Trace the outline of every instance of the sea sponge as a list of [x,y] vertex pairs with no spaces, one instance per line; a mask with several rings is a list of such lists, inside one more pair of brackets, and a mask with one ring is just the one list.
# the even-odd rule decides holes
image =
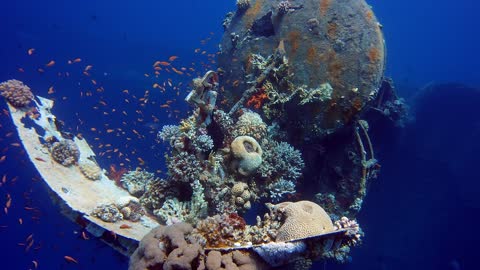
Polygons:
[[235,161],[232,164],[235,170],[242,175],[246,176],[250,175],[255,172],[262,162],[262,150],[258,142],[253,138],[249,136],[238,136],[231,144],[231,152]]
[[101,168],[95,163],[89,160],[84,160],[86,161],[80,161],[79,166],[79,167],[81,171],[88,179],[93,180],[99,180],[101,176],[102,172]]
[[316,235],[333,231],[334,227],[329,215],[319,205],[309,201],[301,201],[297,202],[286,202],[275,205],[273,209],[274,209],[282,213],[285,217],[285,221],[279,229],[275,239],[276,242],[284,242],[296,239],[300,239]]
[[29,87],[22,82],[14,79],[3,82],[0,85],[0,95],[6,98],[9,103],[18,108],[27,106],[33,100],[34,96]]
[[51,150],[51,155],[54,160],[64,166],[69,166],[76,163],[79,160],[80,152],[78,147],[73,140],[66,139],[59,142],[56,142],[52,145]]

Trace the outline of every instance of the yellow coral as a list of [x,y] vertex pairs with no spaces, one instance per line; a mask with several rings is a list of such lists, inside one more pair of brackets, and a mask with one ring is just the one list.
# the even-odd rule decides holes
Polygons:
[[298,202],[286,202],[275,205],[274,208],[283,213],[286,217],[285,221],[279,229],[275,240],[278,242],[283,242],[296,239],[300,239],[332,231],[334,230],[333,224],[330,218],[323,208],[319,206],[319,205],[309,201],[300,201]]

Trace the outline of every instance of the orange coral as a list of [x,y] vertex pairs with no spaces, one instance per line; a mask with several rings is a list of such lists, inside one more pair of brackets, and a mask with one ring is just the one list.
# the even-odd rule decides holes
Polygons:
[[329,23],[328,24],[327,34],[330,39],[335,39],[337,34],[337,24],[333,22]]
[[372,21],[374,15],[372,11],[370,10],[369,9],[366,13],[366,17],[368,21]]
[[248,107],[252,106],[256,109],[260,109],[263,103],[268,97],[263,88],[262,87],[262,91],[254,95],[248,100],[246,104]]
[[317,51],[315,47],[313,45],[312,47],[308,48],[307,53],[307,62],[311,64],[315,63],[317,56]]
[[373,47],[369,50],[368,54],[369,62],[373,64],[379,61],[380,59],[380,52],[378,48],[374,47]]
[[256,0],[254,5],[249,8],[244,15],[246,19],[246,27],[249,28],[252,26],[254,21],[261,9],[264,4],[263,5],[263,0]]
[[327,11],[328,11],[329,7],[331,3],[331,0],[321,0],[320,5],[320,14],[323,16],[325,16]]

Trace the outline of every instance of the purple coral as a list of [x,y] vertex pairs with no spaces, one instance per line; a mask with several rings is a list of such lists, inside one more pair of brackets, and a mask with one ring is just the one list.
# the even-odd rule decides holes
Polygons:
[[34,96],[29,87],[22,82],[14,79],[6,81],[0,84],[0,95],[6,98],[9,103],[16,107],[25,107],[29,105],[32,100],[33,100]]

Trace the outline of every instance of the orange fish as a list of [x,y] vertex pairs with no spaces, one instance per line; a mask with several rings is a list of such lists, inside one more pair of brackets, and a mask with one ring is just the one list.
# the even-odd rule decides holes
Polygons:
[[123,229],[129,229],[133,227],[127,224],[123,224],[118,228]]
[[24,69],[22,68],[18,68],[18,71],[23,73],[24,71]]
[[34,53],[35,49],[33,48],[29,48],[31,49],[28,49],[27,53],[28,51],[28,55],[32,55]]
[[183,75],[183,72],[176,69],[177,68],[172,67],[172,70],[176,73],[180,75]]
[[38,68],[37,71],[40,73],[44,73],[44,70],[42,68]]
[[160,87],[158,83],[154,83],[153,86],[153,88],[159,88]]
[[82,59],[81,58],[77,58],[73,60],[73,63],[78,63],[82,61]]
[[53,94],[55,92],[53,86],[51,86],[48,90],[48,94]]
[[34,260],[35,261],[32,261],[33,264],[35,269],[39,268],[38,267],[38,262]]
[[177,56],[170,56],[168,60],[171,62],[177,59],[179,57]]
[[72,257],[70,256],[64,256],[64,259],[68,262],[78,264],[78,261]]
[[6,160],[6,156],[5,155],[1,157],[0,158],[0,163],[4,162]]
[[47,67],[51,67],[55,65],[55,61],[53,60],[52,60],[45,65]]

